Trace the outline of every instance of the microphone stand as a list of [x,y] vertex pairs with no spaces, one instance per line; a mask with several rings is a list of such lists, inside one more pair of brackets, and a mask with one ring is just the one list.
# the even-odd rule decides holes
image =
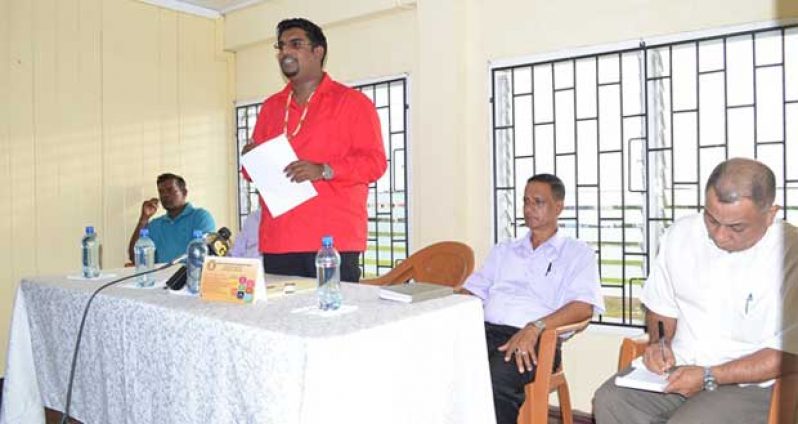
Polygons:
[[68,423],[74,377],[76,369],[76,363],[83,331],[88,311],[91,304],[97,294],[106,288],[124,281],[137,277],[157,272],[170,267],[185,259],[186,255],[183,255],[157,268],[132,274],[109,282],[104,284],[95,290],[91,295],[84,309],[80,324],[73,355],[69,375],[65,406],[61,419],[59,424],[66,424]]

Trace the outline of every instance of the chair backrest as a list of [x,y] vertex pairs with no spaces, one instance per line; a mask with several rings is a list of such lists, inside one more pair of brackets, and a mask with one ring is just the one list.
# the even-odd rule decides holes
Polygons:
[[433,283],[457,287],[461,285],[472,272],[474,267],[474,252],[467,244],[451,241],[443,241],[428,246],[414,253],[387,274],[381,277],[360,281],[365,284],[382,285],[399,284],[410,280]]

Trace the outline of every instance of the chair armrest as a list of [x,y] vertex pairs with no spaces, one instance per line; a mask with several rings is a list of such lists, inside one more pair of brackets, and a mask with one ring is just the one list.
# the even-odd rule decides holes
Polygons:
[[[554,355],[559,339],[566,340],[575,334],[585,329],[590,324],[592,317],[585,320],[575,323],[563,325],[558,327],[545,329],[540,335],[538,350],[538,359],[548,363],[544,364],[538,363],[538,369],[550,369],[553,365]],[[563,337],[565,335],[568,337]]]
[[592,319],[591,317],[582,321],[574,323],[561,326],[554,328],[555,333],[559,336],[570,333],[577,333],[583,331],[588,326]]
[[649,338],[647,334],[642,335],[634,338],[624,338],[621,346],[619,358],[618,369],[619,371],[629,366],[633,360],[644,353],[649,342]]
[[565,340],[569,337],[561,337],[564,335],[573,335],[585,329],[590,323],[592,317],[582,321],[557,327],[546,329],[539,335],[536,373],[531,394],[533,399],[543,399],[539,402],[547,402],[547,395],[550,389],[552,380],[554,374],[563,372],[561,367],[553,373],[554,360],[557,347],[561,339]]

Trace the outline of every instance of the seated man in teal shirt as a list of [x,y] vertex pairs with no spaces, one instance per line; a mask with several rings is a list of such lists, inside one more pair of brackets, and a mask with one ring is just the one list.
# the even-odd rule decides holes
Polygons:
[[206,233],[215,231],[215,222],[210,213],[201,208],[195,208],[186,201],[187,191],[185,180],[179,176],[168,172],[157,177],[157,185],[160,201],[167,213],[150,221],[158,209],[159,199],[153,198],[143,202],[138,223],[131,237],[128,250],[129,258],[133,261],[133,248],[139,237],[140,229],[147,227],[149,231],[149,236],[156,245],[156,254],[155,259],[157,263],[166,263],[185,253],[188,244],[192,238],[193,230],[199,230]]

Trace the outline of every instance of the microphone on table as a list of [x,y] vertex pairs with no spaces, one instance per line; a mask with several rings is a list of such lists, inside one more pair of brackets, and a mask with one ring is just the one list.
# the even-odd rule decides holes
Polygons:
[[226,256],[230,249],[230,243],[231,231],[226,227],[221,227],[214,233],[208,233],[205,237],[206,244],[208,245],[209,254],[212,256]]
[[[208,254],[212,256],[226,256],[230,248],[230,240],[231,233],[229,229],[225,227],[221,227],[218,231],[209,233],[203,237],[208,248]],[[166,282],[166,287],[175,290],[180,290],[186,285],[187,268],[185,262],[188,254],[184,254],[172,261],[172,263],[184,263]]]

